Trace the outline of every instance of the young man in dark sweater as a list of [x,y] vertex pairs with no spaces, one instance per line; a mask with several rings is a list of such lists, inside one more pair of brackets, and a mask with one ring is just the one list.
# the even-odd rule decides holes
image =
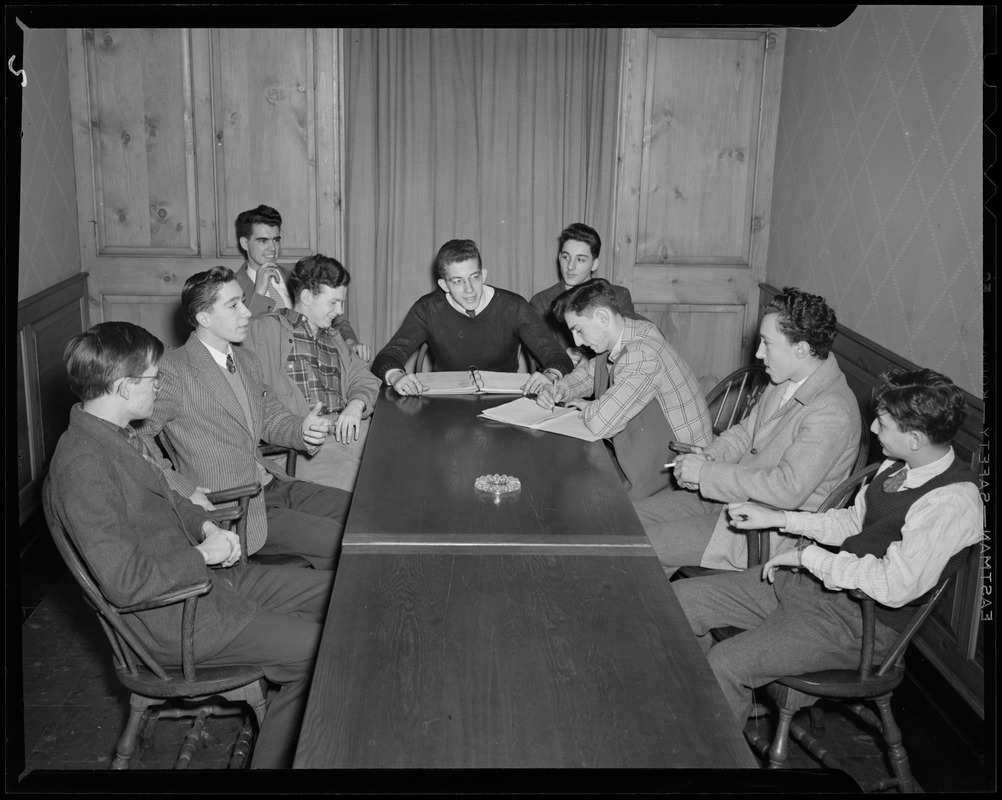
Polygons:
[[406,371],[405,364],[411,354],[426,342],[436,371],[462,371],[473,367],[486,371],[517,372],[518,351],[520,341],[542,368],[527,378],[523,393],[534,395],[542,388],[553,384],[572,369],[571,361],[555,340],[543,321],[522,297],[514,293],[487,285],[480,254],[472,240],[451,240],[441,247],[435,259],[440,291],[427,294],[413,305],[400,328],[375,358],[371,371],[402,395],[421,395],[425,388],[418,376]]
[[[783,676],[828,669],[851,669],[858,666],[862,626],[860,608],[843,590],[860,589],[877,601],[875,659],[882,659],[911,614],[904,606],[920,602],[948,567],[955,567],[963,550],[983,537],[983,508],[977,488],[971,481],[970,466],[955,456],[951,443],[965,416],[964,395],[949,379],[929,369],[884,376],[876,401],[877,416],[871,428],[877,435],[886,458],[869,486],[860,493],[852,507],[823,513],[775,511],[752,502],[730,503],[727,509],[734,527],[746,529],[776,528],[818,542],[781,552],[764,565],[739,573],[683,580],[673,586],[693,629],[708,651],[708,660],[740,724],[746,721],[752,702],[752,690]],[[730,625],[745,631],[711,647],[711,629]]]

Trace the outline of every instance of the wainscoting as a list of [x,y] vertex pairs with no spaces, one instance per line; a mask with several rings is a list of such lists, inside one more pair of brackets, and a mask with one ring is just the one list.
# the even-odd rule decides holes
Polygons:
[[[16,382],[17,406],[17,479],[19,510],[19,526],[23,524],[39,506],[41,499],[41,487],[50,457],[61,434],[67,427],[70,409],[76,400],[67,383],[62,356],[67,340],[89,327],[87,273],[80,273],[20,302],[17,311],[17,359]],[[31,542],[21,541],[22,550]]]

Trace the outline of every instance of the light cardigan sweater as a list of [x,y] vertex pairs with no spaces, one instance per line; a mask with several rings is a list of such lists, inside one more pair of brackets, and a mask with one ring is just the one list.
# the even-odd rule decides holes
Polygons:
[[[780,406],[787,384],[770,384],[747,418],[722,433],[703,452],[711,459],[702,465],[699,475],[699,491],[704,498],[725,503],[752,500],[787,510],[815,511],[835,487],[849,475],[857,455],[861,428],[858,404],[832,354],[808,377],[784,406]],[[747,547],[744,533],[728,526],[726,510],[722,510],[701,563],[703,567],[744,570],[747,566]],[[770,536],[771,555],[793,548],[797,539],[773,532]]]

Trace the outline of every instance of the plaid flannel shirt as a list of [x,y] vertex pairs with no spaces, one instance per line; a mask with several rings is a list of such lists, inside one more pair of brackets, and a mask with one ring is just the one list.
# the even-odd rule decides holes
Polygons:
[[329,413],[342,411],[346,405],[342,390],[342,370],[340,358],[333,340],[334,334],[330,328],[318,331],[316,337],[310,330],[311,326],[305,316],[290,309],[283,309],[277,312],[288,317],[293,329],[293,346],[286,363],[286,371],[311,405],[322,401]]
[[[697,380],[691,369],[665,340],[651,322],[626,318],[621,342],[608,354],[598,354],[596,358],[609,358],[611,385],[601,398],[590,403],[581,416],[590,431],[605,438],[611,438],[623,430],[629,420],[635,416],[653,399],[657,399],[672,429],[680,440],[699,445],[708,445],[712,439],[712,424]],[[594,359],[581,362],[573,372],[557,382],[566,386],[572,399],[588,396],[593,391],[595,366]]]

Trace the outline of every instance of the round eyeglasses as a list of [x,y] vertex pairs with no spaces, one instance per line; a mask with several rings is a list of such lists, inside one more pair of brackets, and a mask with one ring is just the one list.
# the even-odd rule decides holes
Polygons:
[[126,376],[133,380],[139,381],[144,380],[152,380],[152,384],[154,391],[159,390],[161,386],[161,379],[159,374],[152,376]]

